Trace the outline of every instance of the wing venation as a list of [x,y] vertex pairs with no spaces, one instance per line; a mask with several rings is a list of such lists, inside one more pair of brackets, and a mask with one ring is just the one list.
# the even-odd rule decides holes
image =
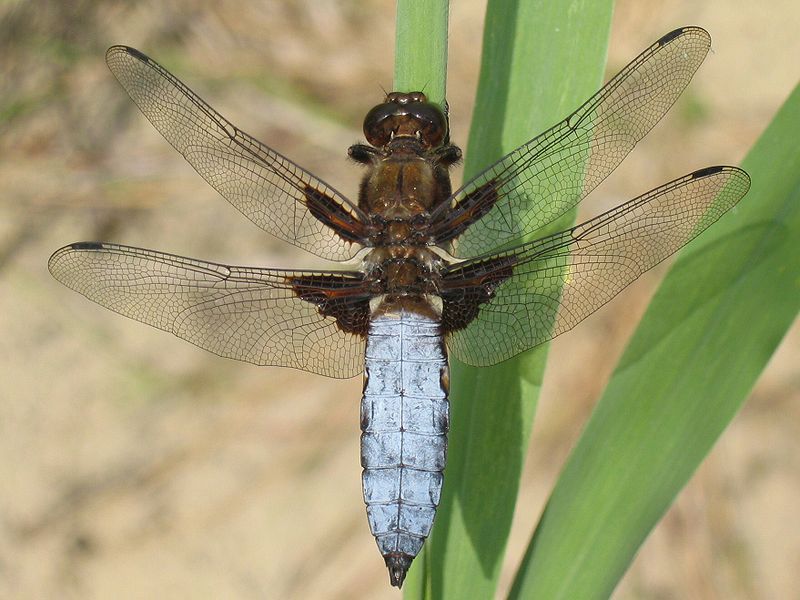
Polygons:
[[[513,241],[533,234],[575,206],[615,169],[635,146],[667,112],[688,84],[710,49],[711,40],[707,31],[697,27],[685,27],[664,36],[636,58],[571,115],[561,122],[505,156],[460,188],[432,217],[432,238],[442,245],[456,237],[454,255],[464,258],[478,256],[509,245]],[[467,212],[479,219],[462,234],[465,228],[459,225]]]
[[740,169],[726,166],[703,169],[666,184],[575,227],[507,251],[454,264],[443,275],[443,318],[445,329],[449,330],[448,345],[455,358],[472,365],[483,366],[497,363],[549,340],[570,329],[610,300],[642,274],[672,254],[711,225],[744,196],[751,185],[748,175]]
[[[361,246],[354,241],[366,238],[365,216],[352,202],[324,182],[230,123],[183,83],[156,62],[137,50],[126,46],[113,46],[107,51],[106,60],[111,71],[144,115],[174,148],[180,152],[202,177],[236,208],[255,224],[272,235],[329,260],[346,260],[354,256]],[[345,224],[340,231],[315,215],[308,203],[319,202],[323,197],[328,206],[345,216]]]
[[[363,292],[361,275],[348,272],[306,272],[230,266],[197,260],[149,250],[107,243],[83,242],[67,246],[55,252],[48,263],[50,271],[57,280],[95,302],[120,314],[168,332],[221,356],[260,365],[287,366],[337,378],[353,377],[363,370],[364,338],[358,331],[366,331],[369,299]],[[348,326],[341,327],[337,315],[345,315]],[[326,296],[336,297],[336,303],[326,302]]]

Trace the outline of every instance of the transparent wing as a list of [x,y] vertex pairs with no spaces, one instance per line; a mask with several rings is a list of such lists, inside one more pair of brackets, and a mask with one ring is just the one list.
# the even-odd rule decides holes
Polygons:
[[360,248],[359,242],[364,236],[363,224],[366,220],[360,210],[347,199],[329,186],[288,159],[232,125],[172,74],[138,50],[124,46],[113,46],[107,51],[106,60],[109,68],[145,116],[175,149],[179,151],[204,179],[250,220],[268,233],[324,258],[332,260],[350,259]]
[[453,356],[471,365],[484,366],[499,362],[540,344],[570,329],[615,296],[630,283],[698,235],[741,199],[749,188],[750,180],[745,172],[735,167],[709,167],[668,183],[572,229],[543,238],[509,251],[470,260],[451,266],[445,274],[443,284],[443,327],[451,332],[447,343]]
[[[84,242],[69,245],[55,252],[49,260],[49,270],[57,280],[95,302],[118,313],[168,332],[221,356],[261,365],[287,366],[337,378],[353,377],[363,370],[364,337],[354,332],[367,327],[368,298],[360,295],[361,276],[345,272],[313,273],[227,266],[148,250],[106,243]],[[326,306],[323,301],[328,297],[337,299]],[[349,315],[338,320],[332,313],[345,315]]]
[[[683,91],[709,51],[711,42],[709,34],[701,28],[685,27],[667,34],[642,53],[569,117],[504,157],[455,192],[450,203],[446,203],[432,216],[433,238],[445,241],[467,229],[456,241],[454,255],[465,258],[480,255],[500,248],[543,227],[572,208],[613,171],[634,147],[666,113]],[[479,218],[468,228],[463,225]]]

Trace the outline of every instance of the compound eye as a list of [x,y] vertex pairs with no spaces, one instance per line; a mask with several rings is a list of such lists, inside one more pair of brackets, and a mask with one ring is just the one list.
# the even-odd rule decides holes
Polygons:
[[439,147],[446,138],[448,133],[447,120],[441,110],[427,101],[421,91],[408,94],[392,92],[387,97],[385,102],[372,108],[365,117],[363,129],[367,141],[375,147],[382,147],[389,143],[394,136],[418,137],[427,147]]
[[437,147],[441,145],[446,136],[448,131],[446,118],[439,108],[429,102],[415,102],[408,105],[408,109],[416,123],[419,134],[423,141],[430,147]]
[[386,102],[373,107],[367,114],[364,120],[363,131],[369,144],[375,147],[381,147],[387,144],[391,139],[396,128],[394,117],[400,108],[398,105],[392,102]]

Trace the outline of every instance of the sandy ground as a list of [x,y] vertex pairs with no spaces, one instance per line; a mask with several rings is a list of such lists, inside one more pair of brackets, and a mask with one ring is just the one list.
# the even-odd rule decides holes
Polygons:
[[[359,139],[361,116],[391,84],[394,3],[389,0],[280,2],[190,1],[172,3],[66,2],[3,2],[0,17],[0,482],[0,598],[395,598],[367,526],[360,497],[358,454],[358,380],[336,381],[289,370],[258,368],[213,357],[171,336],[118,317],[58,285],[45,270],[49,253],[72,240],[104,239],[236,264],[309,267],[314,261],[254,228],[202,181],[138,114],[103,64],[104,49],[115,42],[137,46],[165,63],[233,121],[346,192],[356,189],[358,171],[343,159],[346,146]],[[796,326],[782,343],[748,402],[646,543],[614,596],[619,599],[789,599],[800,589],[800,435],[800,331]],[[787,0],[769,3],[669,0],[655,8],[628,0],[617,4],[609,63],[611,73],[662,34],[677,26],[698,23],[712,32],[715,48],[681,104],[586,204],[593,214],[669,179],[704,165],[739,162],[800,77],[800,4]],[[554,344],[503,578],[507,586],[545,499],[659,277],[655,272]],[[455,140],[465,140],[477,75],[484,3],[453,2],[449,86]]]

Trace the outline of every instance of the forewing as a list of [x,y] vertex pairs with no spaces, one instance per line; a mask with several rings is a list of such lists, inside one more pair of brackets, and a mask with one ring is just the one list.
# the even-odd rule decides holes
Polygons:
[[204,179],[250,220],[270,234],[324,258],[332,260],[345,260],[352,257],[360,247],[358,243],[365,235],[363,213],[348,200],[329,186],[288,159],[237,128],[219,114],[184,84],[156,62],[137,50],[124,46],[113,46],[107,51],[106,60],[109,68],[145,116],[175,149],[179,151]]
[[[142,249],[106,243],[84,242],[69,245],[55,252],[48,265],[53,276],[62,283],[101,305],[123,315],[171,333],[218,355],[260,365],[287,366],[337,378],[353,377],[363,369],[364,338],[355,331],[366,330],[369,298],[361,294],[360,275],[343,272],[302,272],[228,266]],[[327,296],[337,299],[335,310],[320,310]],[[340,322],[331,313],[343,314],[350,314]],[[299,297],[312,298],[317,302],[303,300]]]
[[443,327],[450,332],[447,343],[453,356],[471,365],[484,366],[499,362],[540,344],[568,330],[606,303],[640,275],[673,253],[708,227],[747,193],[750,181],[746,173],[736,167],[710,167],[682,177],[569,230],[523,245],[513,250],[455,264],[446,271],[443,280]]
[[456,241],[454,255],[465,258],[480,255],[500,248],[543,227],[573,207],[613,171],[633,148],[665,114],[685,88],[707,54],[711,41],[707,31],[696,27],[686,27],[667,34],[642,53],[569,117],[515,150],[484,171],[453,194],[451,201],[434,213],[432,220],[432,238],[441,244],[467,230]]

